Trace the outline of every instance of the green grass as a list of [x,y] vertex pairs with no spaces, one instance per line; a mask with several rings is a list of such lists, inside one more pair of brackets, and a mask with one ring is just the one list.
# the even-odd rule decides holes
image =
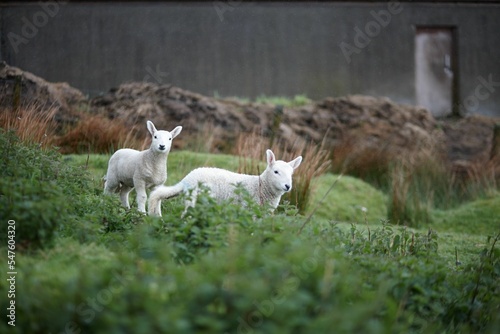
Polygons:
[[[334,221],[341,230],[348,231],[353,223],[361,225],[357,228],[367,234],[366,222],[370,228],[380,228],[387,217],[387,205],[388,197],[382,192],[360,179],[343,175],[326,198],[322,198],[339,175],[326,174],[315,179],[314,184],[315,188],[306,212],[307,217],[314,209],[313,225],[324,228],[329,226]],[[496,196],[477,200],[456,208],[447,210],[432,210],[432,223],[410,231],[424,233],[430,228],[438,233],[440,242],[439,254],[446,259],[449,266],[454,266],[455,260],[455,247],[458,247],[459,259],[462,263],[469,263],[474,261],[478,251],[485,246],[486,238],[500,231],[500,194]],[[219,167],[237,171],[238,167],[238,158],[234,156],[202,153],[195,153],[187,151],[175,151],[170,153],[168,163],[169,167],[167,184],[174,184],[179,181],[192,169],[203,166]],[[88,170],[93,177],[96,187],[102,187],[101,179],[107,168],[108,155],[89,155],[87,164],[87,155],[72,155],[64,157],[65,161],[75,166],[87,166]],[[182,201],[176,200],[166,204],[169,208],[182,206]],[[366,207],[366,217],[362,209]],[[130,201],[134,202],[133,194]]]
[[[314,217],[317,221],[333,221],[365,224],[365,217],[362,208],[366,208],[366,220],[370,225],[379,223],[387,218],[387,205],[388,197],[381,191],[360,179],[349,176],[343,176],[325,199],[322,198],[339,175],[326,174],[314,180],[314,191],[306,212],[306,216],[316,209]],[[431,228],[440,232],[450,232],[466,234],[487,235],[493,234],[500,229],[500,194],[496,193],[487,198],[479,199],[448,210],[432,210],[432,223],[422,227],[422,229]],[[169,154],[168,163],[168,177],[167,184],[174,184],[179,181],[194,168],[205,166],[224,168],[237,172],[239,162],[237,157],[229,155],[202,153],[195,153],[187,151],[174,151]],[[86,167],[97,187],[102,183],[101,179],[105,174],[110,155],[90,154],[92,155],[68,155],[63,158],[66,163],[76,166]]]
[[498,193],[490,197],[480,199],[466,203],[456,208],[449,210],[433,210],[433,226],[441,231],[467,234],[484,235],[492,235],[500,229],[500,195]]
[[[348,176],[343,176],[324,200],[320,203],[330,187],[339,176],[331,174],[327,174],[317,178],[314,183],[316,185],[316,189],[306,212],[307,215],[316,209],[315,218],[320,220],[361,223],[365,223],[365,214],[366,212],[366,221],[371,224],[379,222],[387,218],[387,196],[367,183],[359,179]],[[367,209],[364,213],[362,208]]]
[[[306,105],[312,103],[313,101],[303,94],[299,94],[292,97],[282,96],[271,96],[261,95],[254,99],[254,103],[264,104],[277,105],[281,105],[285,107],[298,107]],[[226,99],[231,99],[239,101],[239,102],[247,104],[252,102],[250,98],[236,97],[229,97]],[[219,94],[215,91],[214,96],[216,98],[220,98]]]
[[[176,151],[170,153],[168,159],[168,184],[178,182],[190,171],[198,167],[218,167],[236,171],[238,168],[238,157],[221,154],[197,153],[186,151]],[[64,161],[72,165],[86,168],[94,178],[102,178],[106,173],[108,161],[111,155],[94,154],[84,155],[79,155],[73,154],[64,156]]]
[[285,107],[297,107],[305,105],[313,102],[303,94],[301,95],[295,95],[294,97],[272,96],[268,96],[262,95],[256,98],[255,102],[259,103],[277,105],[281,105]]
[[[2,217],[16,220],[16,327],[0,322],[0,331],[12,333],[120,333],[124,332],[143,333],[325,333],[334,330],[339,333],[494,333],[500,324],[500,248],[490,236],[498,231],[498,196],[475,201],[454,210],[433,211],[433,232],[426,228],[412,229],[380,222],[387,207],[386,196],[362,181],[349,177],[342,177],[302,233],[297,233],[306,219],[287,207],[272,215],[249,201],[247,208],[229,203],[217,203],[202,193],[195,208],[190,209],[186,217],[181,219],[182,199],[168,202],[162,218],[146,217],[134,210],[121,209],[118,198],[103,197],[101,179],[104,174],[109,156],[100,155],[59,157],[53,154],[48,155],[36,147],[25,147],[2,135],[0,145],[2,156],[0,199]],[[193,168],[207,165],[237,170],[237,157],[179,152],[172,152],[169,158],[169,184],[176,182]],[[336,179],[336,175],[325,175],[317,179],[319,185],[311,200],[313,208]],[[39,229],[41,219],[50,223],[50,234],[30,244],[36,236],[26,232]],[[34,199],[41,201],[46,190],[55,193],[31,214],[21,214],[34,208],[24,205]],[[0,262],[6,264],[8,259],[5,237],[0,246]],[[0,295],[7,296],[8,285],[0,284]],[[0,305],[6,311],[9,300],[2,297]],[[449,223],[464,224],[463,230],[450,227]],[[366,224],[359,206],[367,208]],[[54,205],[65,207],[55,216]]]

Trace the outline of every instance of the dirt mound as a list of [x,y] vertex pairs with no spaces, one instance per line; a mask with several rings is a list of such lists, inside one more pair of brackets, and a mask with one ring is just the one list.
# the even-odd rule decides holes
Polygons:
[[[208,124],[212,126],[213,131],[211,135],[216,137],[214,141],[219,150],[226,150],[228,143],[232,143],[240,132],[250,132],[257,127],[264,129],[268,128],[269,120],[273,107],[264,105],[246,104],[236,101],[223,100],[208,97],[169,85],[159,85],[141,82],[133,82],[124,84],[102,96],[94,98],[91,102],[91,109],[97,113],[103,113],[109,117],[124,120],[128,125],[145,124],[146,120],[153,120],[157,128],[172,129],[179,124],[183,126],[184,137],[189,136],[202,132]],[[182,143],[181,135],[177,140]]]
[[384,147],[393,152],[398,153],[427,146],[438,145],[434,132],[436,128],[436,121],[428,111],[421,108],[397,104],[385,98],[377,98],[357,95],[338,98],[329,98],[299,107],[281,108],[273,105],[252,103],[243,103],[239,101],[211,98],[172,86],[133,82],[122,85],[106,94],[91,101],[92,109],[109,117],[121,119],[131,125],[144,123],[148,119],[154,120],[159,127],[168,129],[182,123],[186,133],[199,134],[208,123],[212,125],[212,136],[216,136],[215,145],[220,145],[219,149],[226,150],[228,143],[232,143],[240,133],[258,131],[267,136],[274,134],[287,144],[291,145],[298,140],[326,141],[329,146],[339,145],[346,140],[355,141],[359,145],[377,148]]
[[146,135],[145,122],[152,119],[159,128],[172,129],[179,124],[184,127],[183,135],[175,142],[182,147],[183,143],[197,136],[201,140],[210,142],[211,149],[228,152],[239,135],[256,131],[266,136],[276,136],[289,145],[301,140],[311,140],[318,143],[325,141],[328,149],[342,146],[362,152],[376,150],[386,152],[389,157],[402,154],[417,154],[422,151],[431,149],[441,153],[449,163],[481,165],[492,160],[494,154],[500,155],[494,143],[498,141],[498,119],[479,116],[472,116],[457,120],[436,120],[426,109],[396,103],[388,99],[357,95],[335,98],[328,98],[301,106],[281,108],[273,105],[243,102],[238,100],[212,98],[169,85],[160,85],[144,82],[125,83],[103,95],[88,101],[82,93],[65,83],[50,83],[32,74],[2,63],[0,67],[0,107],[7,108],[33,103],[58,108],[57,119],[63,122],[71,122],[78,119],[82,109],[114,119],[121,120],[131,127],[136,126],[142,139]]
[[360,145],[371,147],[387,146],[396,152],[411,150],[424,143],[428,144],[433,141],[433,132],[437,123],[430,113],[425,109],[395,103],[386,98],[378,98],[366,96],[355,95],[338,98],[327,98],[322,101],[303,107],[289,110],[285,119],[285,127],[289,127],[296,135],[309,137],[317,141],[321,140],[326,135],[328,139],[333,140],[332,145],[346,139],[359,141]]
[[36,106],[40,108],[54,108],[59,109],[55,117],[58,122],[73,122],[76,120],[80,110],[88,104],[87,98],[78,90],[65,83],[50,83],[39,77],[15,67],[8,66],[4,61],[0,65],[0,109],[14,108]]

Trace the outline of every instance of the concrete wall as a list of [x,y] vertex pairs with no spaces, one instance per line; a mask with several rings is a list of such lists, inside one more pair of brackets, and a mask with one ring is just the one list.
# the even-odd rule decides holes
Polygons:
[[415,104],[415,26],[455,26],[458,58],[457,69],[457,95],[454,102],[466,107],[469,112],[500,115],[500,4],[481,5],[445,3],[404,3],[391,5],[387,3],[258,3],[220,2],[180,3],[75,3],[59,4],[54,1],[29,4],[5,4],[0,7],[0,56],[10,64],[32,72],[50,81],[65,81],[91,95],[96,95],[127,81],[140,80],[172,84],[207,95],[254,97],[260,95],[287,95],[304,94],[314,99],[358,93],[389,97],[399,102]]

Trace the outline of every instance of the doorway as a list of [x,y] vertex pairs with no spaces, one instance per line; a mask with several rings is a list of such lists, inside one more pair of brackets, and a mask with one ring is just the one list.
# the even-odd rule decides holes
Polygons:
[[416,98],[417,104],[426,108],[436,117],[443,117],[453,115],[456,97],[456,91],[455,87],[456,77],[455,73],[456,63],[456,56],[454,50],[454,28],[428,27],[417,27],[415,38],[415,76]]

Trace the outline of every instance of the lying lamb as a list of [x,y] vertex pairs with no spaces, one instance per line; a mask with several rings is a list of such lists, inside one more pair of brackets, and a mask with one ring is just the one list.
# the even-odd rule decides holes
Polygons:
[[163,184],[167,178],[167,158],[171,148],[172,140],[182,131],[182,127],[178,126],[170,132],[166,131],[157,131],[154,125],[151,121],[147,121],[147,127],[152,137],[152,143],[148,150],[140,151],[129,149],[121,149],[115,152],[111,157],[109,161],[107,173],[105,179],[104,191],[106,194],[119,193],[122,204],[125,208],[130,208],[129,201],[129,194],[134,187],[137,194],[137,203],[139,212],[146,212],[145,207],[147,196],[146,189]]
[[235,193],[236,185],[239,184],[248,191],[250,195],[257,203],[264,204],[268,204],[274,209],[278,206],[281,196],[286,192],[290,191],[292,187],[292,176],[293,172],[301,163],[303,157],[300,156],[289,162],[285,162],[280,160],[276,161],[274,153],[270,150],[266,151],[268,165],[265,171],[260,175],[248,175],[235,173],[227,170],[216,168],[198,168],[189,173],[187,176],[174,186],[160,186],[151,192],[148,206],[150,215],[161,216],[161,201],[178,195],[193,190],[193,198],[186,203],[186,207],[193,206],[196,201],[196,195],[199,185],[202,184],[208,188],[210,195],[218,200],[224,200],[238,197]]

